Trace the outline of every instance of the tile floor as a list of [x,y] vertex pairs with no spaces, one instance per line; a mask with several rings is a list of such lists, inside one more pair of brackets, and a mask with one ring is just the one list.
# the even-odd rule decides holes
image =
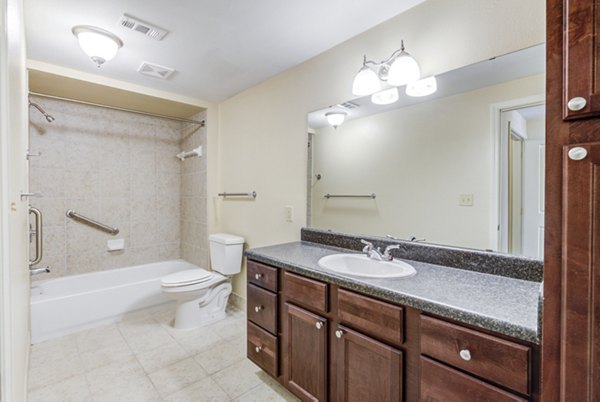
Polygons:
[[75,401],[137,402],[156,401],[297,401],[295,397],[245,357],[246,351],[246,333],[245,312],[233,308],[229,309],[225,320],[197,330],[187,331],[174,330],[169,324],[174,316],[174,305],[169,305],[130,317],[116,324],[99,327],[35,345],[31,347],[28,401],[60,402]]

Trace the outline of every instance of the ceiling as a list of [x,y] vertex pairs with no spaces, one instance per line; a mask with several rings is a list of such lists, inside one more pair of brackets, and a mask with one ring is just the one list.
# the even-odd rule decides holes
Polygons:
[[[28,58],[203,100],[216,102],[223,100],[307,60],[338,44],[379,24],[425,0],[309,0],[297,1],[265,0],[258,1],[238,0],[180,0],[169,2],[153,0],[25,0],[25,11]],[[115,58],[99,68],[82,52],[70,30],[74,25],[94,25],[110,31],[122,39],[125,44]],[[138,32],[126,29],[118,24],[119,18],[125,13],[170,32],[161,42],[151,39]],[[173,68],[177,71],[166,81],[141,75],[136,71],[143,61]]]
[[[523,49],[504,55],[453,70],[436,76],[438,90],[434,94],[423,97],[411,97],[404,94],[405,87],[399,87],[399,100],[393,104],[383,105],[373,104],[368,96],[351,100],[356,108],[348,109],[342,105],[336,105],[320,110],[315,111],[308,114],[308,126],[313,129],[328,126],[325,113],[333,111],[342,111],[348,114],[345,120],[351,120],[408,106],[450,96],[501,83],[539,74],[545,73],[545,54],[546,48],[545,43],[528,48]],[[539,113],[544,107],[524,111],[530,119],[539,118]]]

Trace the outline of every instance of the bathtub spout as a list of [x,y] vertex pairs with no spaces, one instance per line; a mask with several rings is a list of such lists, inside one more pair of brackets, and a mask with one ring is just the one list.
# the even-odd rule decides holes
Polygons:
[[32,276],[35,275],[47,273],[50,273],[50,271],[49,267],[46,267],[42,268],[36,268],[30,269],[30,273]]

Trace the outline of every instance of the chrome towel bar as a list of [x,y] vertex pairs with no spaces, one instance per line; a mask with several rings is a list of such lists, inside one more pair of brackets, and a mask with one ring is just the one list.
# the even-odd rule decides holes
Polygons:
[[115,235],[119,233],[119,229],[117,228],[106,225],[87,217],[79,214],[71,209],[66,212],[66,216],[70,218],[86,224],[100,230],[108,233],[112,235]]
[[328,193],[324,195],[324,198],[328,199],[333,198],[366,198],[375,199],[377,194],[373,193],[364,195],[356,195],[336,194],[332,194]]
[[218,196],[223,197],[249,197],[256,198],[257,196],[257,192],[255,191],[251,191],[253,192],[249,192],[243,193],[245,192],[234,193],[230,193],[226,192],[218,193]]

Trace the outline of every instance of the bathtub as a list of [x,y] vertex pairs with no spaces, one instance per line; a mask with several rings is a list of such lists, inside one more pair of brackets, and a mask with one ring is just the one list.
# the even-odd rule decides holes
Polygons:
[[198,268],[194,265],[182,260],[173,260],[136,266],[32,282],[31,297],[31,321],[32,343],[36,343],[100,325],[118,321],[126,314],[173,301],[161,293],[160,281],[163,276],[182,270]]

